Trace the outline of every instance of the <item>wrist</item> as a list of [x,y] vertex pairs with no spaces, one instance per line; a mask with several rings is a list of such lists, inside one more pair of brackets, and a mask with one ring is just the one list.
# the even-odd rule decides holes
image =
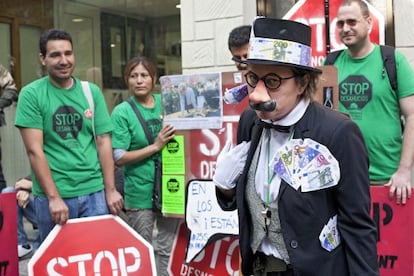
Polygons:
[[151,155],[158,153],[162,148],[163,147],[160,147],[157,143],[153,143],[153,144],[149,146],[152,147],[151,150]]
[[230,190],[234,189],[236,185],[236,181],[232,181],[226,180],[222,181],[218,180],[214,177],[213,178],[213,182],[217,188],[224,190]]
[[116,188],[115,183],[111,185],[112,184],[109,184],[105,185],[104,191],[107,192],[112,192],[116,191]]
[[32,190],[30,188],[18,187],[19,188],[15,188],[16,192],[20,191],[24,191],[30,193]]

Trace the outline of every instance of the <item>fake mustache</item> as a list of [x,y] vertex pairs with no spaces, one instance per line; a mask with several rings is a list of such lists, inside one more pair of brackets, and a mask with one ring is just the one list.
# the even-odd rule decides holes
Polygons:
[[274,100],[270,100],[270,101],[259,103],[255,103],[251,101],[249,101],[249,104],[251,108],[257,110],[266,112],[270,112],[274,110],[275,110],[276,106],[276,101]]

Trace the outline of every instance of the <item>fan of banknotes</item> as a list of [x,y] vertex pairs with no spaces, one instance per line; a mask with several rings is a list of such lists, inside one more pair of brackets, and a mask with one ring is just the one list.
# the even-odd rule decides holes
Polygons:
[[339,163],[325,146],[311,139],[308,138],[304,139],[291,139],[275,153],[274,157],[270,163],[271,169],[290,185],[297,190],[300,186],[302,192],[307,192],[322,189],[336,185],[340,178],[340,174]]

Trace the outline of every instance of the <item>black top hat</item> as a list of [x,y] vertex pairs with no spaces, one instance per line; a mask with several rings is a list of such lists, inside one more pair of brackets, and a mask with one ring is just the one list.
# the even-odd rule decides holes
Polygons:
[[311,28],[304,24],[294,21],[273,18],[257,17],[253,23],[252,27],[248,57],[244,63],[249,64],[253,64],[274,65],[294,67],[316,72],[321,73],[321,70],[311,66]]

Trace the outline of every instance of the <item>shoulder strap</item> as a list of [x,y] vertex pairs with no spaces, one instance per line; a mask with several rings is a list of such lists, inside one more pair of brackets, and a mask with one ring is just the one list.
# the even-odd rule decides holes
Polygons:
[[93,112],[94,108],[94,104],[92,95],[88,81],[81,81],[81,83],[84,94],[88,101],[89,105]]
[[396,92],[398,89],[397,72],[395,56],[395,49],[396,48],[385,45],[381,45],[380,48],[383,61],[383,65],[384,65],[382,73],[384,78],[385,71],[387,73],[392,89]]
[[142,116],[139,111],[134,102],[130,98],[126,101],[130,104],[136,115],[141,124],[146,136],[149,143],[152,144],[153,142],[153,138],[151,134],[147,124]]
[[95,114],[94,107],[94,103],[90,87],[88,81],[81,81],[82,89],[85,96],[88,102],[90,108],[92,112],[92,129],[95,140],[96,138],[94,122],[94,112]]
[[324,65],[333,65],[335,61],[340,54],[344,50],[338,50],[336,51],[335,51],[328,53],[325,60]]

